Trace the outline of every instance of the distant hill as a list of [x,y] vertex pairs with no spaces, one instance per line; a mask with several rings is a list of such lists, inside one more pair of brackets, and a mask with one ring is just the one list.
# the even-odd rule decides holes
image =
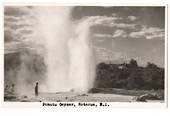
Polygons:
[[20,80],[25,80],[23,81],[30,84],[34,84],[36,80],[43,81],[45,80],[46,67],[44,62],[44,58],[36,53],[36,52],[28,50],[24,49],[26,50],[11,52],[9,52],[4,55],[4,83],[5,85],[9,84],[11,85],[12,83],[17,84],[17,81]]

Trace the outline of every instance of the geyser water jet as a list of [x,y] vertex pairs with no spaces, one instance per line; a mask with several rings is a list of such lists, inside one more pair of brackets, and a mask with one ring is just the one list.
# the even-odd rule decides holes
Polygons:
[[45,49],[44,54],[45,61],[47,68],[47,76],[46,83],[44,86],[44,91],[52,92],[63,91],[69,91],[73,89],[78,92],[87,92],[93,86],[95,70],[94,67],[93,52],[89,34],[90,34],[90,26],[86,20],[82,20],[78,22],[78,23],[71,20],[71,14],[72,8],[70,7],[62,7],[56,6],[52,7],[43,6],[36,8],[37,17],[39,22],[36,26],[36,31],[37,38],[36,36],[37,41],[43,45]]

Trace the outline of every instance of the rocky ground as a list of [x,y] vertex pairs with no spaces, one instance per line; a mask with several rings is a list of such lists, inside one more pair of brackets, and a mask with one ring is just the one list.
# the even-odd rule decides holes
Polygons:
[[[6,94],[4,98],[5,101],[22,102],[141,102],[137,100],[136,101],[137,96],[127,95],[114,94],[100,93],[84,93],[66,92],[59,92],[57,93],[40,93],[37,97],[33,94],[28,95],[10,94]],[[154,99],[156,100],[145,100],[145,102],[149,101],[150,102],[163,102],[163,100],[159,100]],[[142,99],[143,101],[143,97],[142,95]]]

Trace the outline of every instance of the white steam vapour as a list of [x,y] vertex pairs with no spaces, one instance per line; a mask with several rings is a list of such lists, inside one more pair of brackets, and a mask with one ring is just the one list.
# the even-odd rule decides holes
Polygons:
[[89,35],[90,33],[89,28],[90,30],[90,25],[89,25],[87,20],[83,20],[77,23],[73,22],[71,19],[71,12],[72,8],[67,6],[68,7],[61,7],[57,6],[52,7],[43,6],[35,8],[37,15],[38,24],[35,27],[35,33],[36,37],[34,41],[38,43],[44,45],[45,49],[44,53],[45,63],[47,67],[47,76],[46,83],[43,87],[43,91],[53,92],[60,91],[69,91],[74,89],[74,91],[81,92],[86,92],[91,88],[92,88],[95,76],[95,70],[92,49]]

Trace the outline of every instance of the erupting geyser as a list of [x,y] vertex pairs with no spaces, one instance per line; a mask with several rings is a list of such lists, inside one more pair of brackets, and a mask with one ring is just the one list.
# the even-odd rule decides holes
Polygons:
[[71,20],[71,12],[72,8],[70,7],[57,7],[59,6],[51,7],[42,6],[37,8],[36,9],[38,23],[35,27],[35,34],[37,35],[36,40],[43,45],[45,49],[44,53],[45,63],[47,67],[47,76],[46,83],[44,86],[44,91],[52,92],[61,91],[69,91],[73,89],[77,92],[87,92],[93,85],[95,75],[94,62],[93,57],[92,48],[89,35],[90,30],[90,26],[87,20],[82,20],[78,22],[75,22]]

